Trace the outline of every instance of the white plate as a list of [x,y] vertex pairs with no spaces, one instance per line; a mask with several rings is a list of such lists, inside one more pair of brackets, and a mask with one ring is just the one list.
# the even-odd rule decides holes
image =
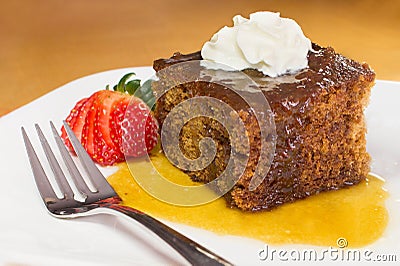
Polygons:
[[[49,120],[55,121],[57,128],[78,100],[110,84],[115,84],[123,74],[133,71],[140,78],[149,78],[154,71],[149,67],[114,70],[88,76],[67,84],[5,116],[0,118],[0,197],[1,207],[0,230],[0,264],[7,265],[128,265],[181,264],[186,262],[168,246],[139,225],[116,217],[104,215],[78,219],[72,221],[56,219],[47,214],[34,183],[19,128],[24,125],[30,135],[34,136],[33,124],[38,123],[46,128]],[[386,187],[390,195],[386,202],[390,217],[389,225],[383,236],[373,244],[364,248],[372,251],[376,254],[395,254],[400,262],[400,143],[399,139],[400,133],[400,82],[378,81],[372,92],[370,104],[367,111],[368,129],[368,149],[373,158],[372,171],[386,178]],[[259,261],[258,252],[264,247],[264,242],[232,236],[221,236],[199,229],[167,222],[171,226],[236,264],[244,265],[255,264],[268,264],[268,261]],[[298,245],[279,247],[289,250],[293,248],[301,249],[313,247]],[[325,259],[324,264],[337,263]],[[109,173],[110,169],[101,169]]]

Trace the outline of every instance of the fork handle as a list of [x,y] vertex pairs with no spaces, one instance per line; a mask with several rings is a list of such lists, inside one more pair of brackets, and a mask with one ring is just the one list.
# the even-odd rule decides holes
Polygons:
[[115,204],[105,206],[106,207],[124,214],[132,218],[152,231],[171,246],[179,253],[190,263],[193,265],[232,265],[231,263],[197,243],[159,221],[139,211],[126,206]]

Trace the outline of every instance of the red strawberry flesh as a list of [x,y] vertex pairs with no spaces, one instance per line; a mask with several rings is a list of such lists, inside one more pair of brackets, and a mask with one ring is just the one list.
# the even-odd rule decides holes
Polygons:
[[[69,115],[66,120],[82,144],[85,149],[94,161],[102,165],[112,165],[118,162],[124,161],[126,157],[138,157],[144,155],[149,152],[156,146],[158,138],[158,125],[147,105],[141,99],[119,92],[103,90],[92,94],[89,98],[83,99],[77,103]],[[63,127],[62,130],[62,137],[67,146],[71,149],[71,145]]]

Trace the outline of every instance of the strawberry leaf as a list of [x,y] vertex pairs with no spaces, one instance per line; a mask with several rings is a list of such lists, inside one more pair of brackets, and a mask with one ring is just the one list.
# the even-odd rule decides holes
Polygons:
[[140,86],[140,81],[139,79],[135,79],[135,80],[130,81],[126,83],[125,87],[125,91],[131,95],[133,95],[135,92]]
[[132,72],[132,73],[125,74],[120,80],[116,86],[116,89],[113,89],[120,92],[127,92],[125,88],[126,84],[126,81],[132,76],[136,74]]
[[[151,85],[153,80],[150,79],[145,81],[141,86],[141,80],[137,79],[132,80],[128,81],[132,76],[135,76],[135,73],[131,72],[126,74],[122,77],[118,83],[118,84],[113,86],[113,90],[132,95],[141,99],[151,108],[154,109],[155,97],[152,90]],[[108,84],[105,89],[110,90],[110,86]]]

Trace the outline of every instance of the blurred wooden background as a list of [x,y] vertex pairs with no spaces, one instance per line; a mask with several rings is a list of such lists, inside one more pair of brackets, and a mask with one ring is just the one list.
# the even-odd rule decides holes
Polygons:
[[376,70],[378,79],[400,80],[400,1],[352,0],[329,1],[325,0],[297,1],[293,0],[261,1],[213,0],[87,0],[30,0],[18,1],[0,0],[0,79],[1,83],[0,116],[7,113],[56,88],[77,78],[101,71],[132,66],[150,66],[155,58],[171,56],[174,51],[189,52],[196,51],[222,26],[232,24],[231,19],[236,13],[247,17],[249,13],[260,10],[279,11],[285,17],[293,18],[300,24],[305,34],[313,41],[325,46],[331,46],[341,53],[357,60],[367,62]]

